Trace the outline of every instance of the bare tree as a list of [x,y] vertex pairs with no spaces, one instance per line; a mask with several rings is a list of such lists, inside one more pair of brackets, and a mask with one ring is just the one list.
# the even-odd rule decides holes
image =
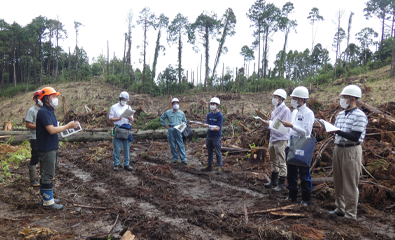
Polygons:
[[74,21],[74,26],[76,33],[76,45],[75,49],[76,55],[75,76],[74,81],[77,81],[78,67],[78,37],[79,27],[84,25],[79,22]]

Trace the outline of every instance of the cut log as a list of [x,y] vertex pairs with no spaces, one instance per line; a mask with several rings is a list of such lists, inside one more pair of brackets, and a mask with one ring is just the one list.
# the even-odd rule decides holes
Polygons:
[[135,239],[135,235],[132,234],[131,231],[127,230],[129,231],[126,231],[124,235],[122,236],[121,240],[133,240]]
[[265,115],[261,112],[259,110],[255,110],[256,114],[264,120],[270,120],[270,118],[269,117]]
[[240,122],[239,121],[239,125],[243,127],[246,131],[251,132],[253,131],[246,126]]
[[303,217],[307,216],[305,214],[297,213],[290,213],[282,211],[278,211],[280,212],[270,212],[271,215],[273,215],[287,217]]
[[12,122],[4,122],[3,129],[1,130],[8,131],[12,131]]
[[369,111],[372,112],[384,115],[384,117],[391,120],[395,122],[395,118],[386,114],[380,110],[360,100],[358,100],[358,103]]
[[[300,205],[298,204],[292,204],[294,205],[290,205],[282,207],[270,209],[262,210],[260,211],[250,212],[249,215],[263,213],[274,212],[279,211],[286,210],[298,207],[300,207]],[[240,215],[244,215],[244,213],[239,213],[241,214],[237,214]]]
[[255,147],[251,149],[251,154],[255,160],[256,159],[258,161],[263,160],[265,159],[267,152],[267,148],[265,147]]

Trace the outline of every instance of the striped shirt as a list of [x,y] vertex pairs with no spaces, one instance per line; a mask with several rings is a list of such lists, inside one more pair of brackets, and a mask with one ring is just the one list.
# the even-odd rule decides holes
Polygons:
[[[272,120],[276,117],[283,121],[290,121],[291,119],[291,112],[289,108],[283,102],[278,106],[275,107],[271,114],[271,120]],[[269,140],[271,143],[279,141],[289,140],[290,136],[290,131],[288,130],[287,134],[282,134],[277,131],[273,130],[271,130],[270,135],[270,140]]]
[[[340,128],[341,131],[346,132],[353,132],[351,131],[361,132],[361,135],[358,142],[362,143],[366,133],[366,127],[368,123],[368,121],[367,117],[364,112],[357,108],[354,108],[356,109],[350,111],[346,116],[345,112],[345,110],[339,113],[336,119],[335,124],[336,127]],[[355,143],[347,139],[342,137],[337,134],[336,133],[334,143],[336,144],[343,143],[341,144],[348,143]]]

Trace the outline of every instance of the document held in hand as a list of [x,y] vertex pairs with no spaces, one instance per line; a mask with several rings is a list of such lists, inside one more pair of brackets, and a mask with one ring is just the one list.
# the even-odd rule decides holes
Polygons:
[[[78,127],[76,128],[67,129],[62,132],[61,131],[61,136],[64,138],[80,131],[82,131],[82,128],[80,124],[78,122]],[[58,125],[59,127],[59,122]]]
[[120,117],[127,118],[131,116],[134,116],[132,115],[136,112],[135,111],[129,108],[127,109],[122,113]]
[[326,132],[340,131],[339,130],[341,129],[337,127],[326,121],[322,119],[316,119],[316,120],[321,126],[325,127]]
[[204,123],[197,121],[192,121],[192,120],[188,122],[193,123],[200,125],[203,125]]
[[186,124],[182,123],[180,125],[174,126],[174,128],[181,132],[183,132],[185,130],[186,126]]
[[289,129],[290,128],[285,127],[282,123],[281,119],[280,119],[277,117],[276,117],[272,120],[274,121],[269,121],[269,128],[279,132],[282,134],[287,134]]

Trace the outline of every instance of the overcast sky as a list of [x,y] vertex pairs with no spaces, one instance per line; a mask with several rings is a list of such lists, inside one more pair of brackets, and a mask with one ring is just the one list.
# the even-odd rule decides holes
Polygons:
[[[70,46],[72,50],[75,45],[74,21],[81,22],[84,26],[80,28],[78,40],[80,46],[84,48],[91,60],[102,53],[106,54],[107,40],[110,46],[110,58],[115,54],[119,58],[123,58],[124,42],[124,34],[127,30],[126,16],[129,9],[133,9],[135,27],[132,34],[132,65],[141,69],[142,65],[139,61],[142,48],[137,49],[137,45],[142,45],[143,39],[143,32],[141,26],[135,24],[140,12],[145,6],[150,8],[152,12],[158,15],[162,13],[166,15],[171,22],[179,12],[188,18],[191,23],[204,11],[214,11],[220,18],[228,7],[233,8],[237,21],[235,35],[227,39],[225,44],[230,51],[222,57],[216,73],[222,73],[222,62],[225,62],[225,67],[235,68],[243,66],[243,58],[240,54],[241,47],[245,45],[251,46],[253,41],[251,23],[246,15],[254,0],[233,1],[215,0],[185,1],[179,0],[161,0],[127,1],[122,0],[102,1],[71,0],[67,1],[41,0],[18,0],[14,1],[3,1],[0,10],[0,17],[10,24],[14,21],[23,26],[31,22],[33,18],[42,15],[54,20],[58,16],[68,32],[68,38],[60,43],[66,52]],[[380,21],[376,18],[366,21],[363,11],[366,0],[336,0],[328,1],[306,0],[293,0],[295,11],[289,17],[298,21],[297,33],[292,32],[289,37],[287,51],[292,50],[302,51],[307,48],[311,48],[312,28],[307,18],[308,14],[313,7],[317,7],[325,20],[319,23],[315,43],[320,43],[330,51],[332,62],[335,57],[332,45],[334,35],[336,31],[335,19],[336,13],[339,9],[345,10],[342,20],[342,27],[347,31],[348,18],[351,10],[355,13],[351,31],[351,42],[358,44],[355,39],[355,34],[365,27],[372,27],[381,35]],[[204,55],[203,46],[199,46],[201,52],[195,53],[192,49],[192,45],[187,42],[185,36],[184,41],[182,59],[182,67],[190,73],[192,68],[196,75],[197,68],[200,64],[200,57],[203,53],[203,67],[204,65]],[[169,65],[177,66],[177,45],[168,45],[166,41],[166,32],[161,39],[161,44],[166,47],[165,55],[160,54],[158,61],[157,72],[162,71]],[[270,44],[269,57],[269,67],[273,67],[273,62],[278,51],[282,49],[284,42],[284,32],[278,32],[272,36],[273,40]],[[152,29],[148,34],[147,63],[152,65],[157,32]],[[210,40],[210,68],[213,68],[214,60],[218,45],[218,41]],[[270,1],[280,8],[288,1],[284,0]],[[252,73],[254,65],[251,61],[250,72]],[[346,43],[342,43],[342,49],[346,48]],[[254,56],[257,62],[257,50]]]

